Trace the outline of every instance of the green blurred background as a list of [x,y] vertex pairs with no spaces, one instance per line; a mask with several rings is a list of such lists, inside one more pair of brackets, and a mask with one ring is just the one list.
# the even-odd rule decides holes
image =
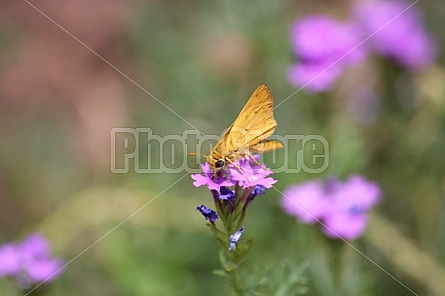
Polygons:
[[[210,273],[218,267],[218,247],[200,214],[194,209],[201,204],[212,205],[207,189],[193,187],[191,177],[184,173],[172,174],[113,174],[110,169],[110,130],[117,127],[149,127],[157,135],[180,135],[192,127],[152,97],[156,98],[205,134],[218,135],[230,124],[255,88],[264,81],[271,87],[276,105],[297,90],[286,79],[287,68],[293,60],[288,37],[289,25],[299,17],[312,13],[325,13],[343,18],[351,1],[118,1],[63,1],[47,0],[31,2],[68,32],[61,29],[24,1],[5,0],[0,3],[0,243],[20,239],[31,232],[41,232],[50,239],[55,254],[70,262],[61,278],[45,289],[34,292],[40,295],[231,295],[226,280]],[[324,238],[316,226],[302,225],[281,211],[278,191],[270,190],[251,205],[246,221],[248,236],[255,237],[254,246],[245,264],[246,268],[259,271],[269,265],[278,270],[285,261],[294,267],[309,263],[305,273],[310,295],[411,295],[410,291],[363,256],[364,254],[419,295],[440,295],[445,281],[445,202],[445,73],[442,67],[443,58],[440,54],[438,63],[419,73],[407,73],[387,61],[374,59],[357,73],[348,73],[332,93],[316,96],[300,91],[274,111],[278,124],[276,135],[317,134],[326,138],[330,146],[330,166],[323,174],[275,174],[279,191],[290,184],[327,176],[346,177],[357,172],[380,184],[384,193],[383,200],[373,212],[368,231],[363,238],[351,243],[361,254],[344,243]],[[349,77],[361,77],[359,73],[367,73],[375,78],[381,107],[376,119],[368,123],[359,122],[350,115],[344,93]],[[445,4],[439,0],[417,2],[416,8],[422,10],[427,28],[440,44],[444,42]],[[126,77],[89,50],[87,46],[123,73]],[[124,223],[119,224],[143,206],[141,210]],[[82,256],[75,257],[94,243]]]

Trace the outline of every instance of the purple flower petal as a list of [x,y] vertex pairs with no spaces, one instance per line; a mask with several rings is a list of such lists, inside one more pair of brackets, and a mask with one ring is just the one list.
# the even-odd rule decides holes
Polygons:
[[201,165],[201,167],[203,171],[203,175],[199,174],[192,174],[191,176],[194,181],[193,184],[195,187],[206,186],[211,190],[215,190],[219,191],[222,186],[230,187],[235,185],[232,181],[228,180],[225,176],[215,176],[210,166],[206,161],[205,163]]
[[365,229],[366,228],[368,219],[366,214],[352,216],[345,213],[340,212],[333,215],[329,215],[324,219],[323,224],[326,226],[323,226],[323,232],[328,236],[335,239],[342,238],[340,239],[351,240],[356,239],[361,236]]
[[291,44],[296,55],[303,61],[310,61],[316,63],[332,63],[341,58],[343,62],[353,62],[363,59],[366,53],[365,47],[356,47],[362,40],[360,33],[353,24],[347,23],[343,23],[331,17],[322,15],[311,15],[299,20],[292,25],[290,32]]
[[33,234],[25,239],[19,246],[24,262],[29,260],[33,261],[37,259],[45,259],[50,257],[50,249],[48,241],[40,234]]
[[301,221],[305,223],[315,223],[324,217],[331,206],[332,206],[331,201],[326,198],[325,193],[325,189],[322,182],[316,181],[309,181],[299,185],[294,185],[287,188],[283,193],[283,199],[282,197],[281,205],[286,213],[295,216]]
[[305,223],[313,223],[321,221],[324,225],[323,230],[329,237],[336,238],[339,236],[345,239],[353,239],[357,238],[362,234],[366,227],[368,219],[367,212],[379,201],[381,194],[381,190],[377,184],[373,183],[358,175],[354,175],[347,180],[343,182],[333,179],[328,179],[324,181],[311,181],[298,185],[294,185],[287,188],[283,193],[282,204],[284,211],[290,215],[295,216],[301,221]]
[[290,32],[290,37],[293,50],[296,55],[298,62],[290,67],[288,71],[288,78],[291,84],[298,87],[303,87],[310,92],[324,92],[330,90],[344,71],[346,66],[358,63],[364,59],[367,54],[367,50],[365,46],[358,46],[362,40],[361,31],[357,29],[357,26],[351,23],[342,23],[328,16],[316,15],[312,15],[299,20],[292,25]]
[[251,194],[251,199],[252,199],[257,196],[260,195],[264,194],[265,192],[266,187],[262,185],[256,185]]
[[15,277],[17,284],[22,288],[26,289],[36,282],[51,281],[55,279],[61,272],[59,270],[63,264],[61,260],[51,258],[51,253],[49,244],[46,238],[39,234],[34,234],[25,239],[24,241],[18,244],[8,244],[0,247],[0,276],[11,276]]
[[333,198],[339,210],[345,211],[349,211],[352,207],[358,207],[366,211],[368,210],[377,203],[381,196],[381,189],[375,183],[367,181],[366,179],[359,175],[355,175],[350,177],[347,181],[343,183],[341,190],[334,194]]
[[236,197],[235,192],[234,190],[230,190],[226,187],[222,187],[221,186],[219,195],[216,197],[219,198],[221,200],[225,200],[234,201]]
[[411,68],[416,69],[424,67],[431,63],[436,59],[437,53],[437,48],[433,41],[424,28],[418,12],[415,7],[407,8],[412,4],[404,1],[390,0],[388,1],[371,1],[357,2],[354,12],[356,18],[359,25],[361,25],[366,35],[375,34],[369,41],[376,51],[383,55],[395,58],[401,65]]
[[232,181],[237,182],[240,187],[246,188],[258,185],[262,185],[266,188],[270,188],[277,182],[274,178],[267,177],[273,173],[269,170],[264,169],[261,165],[254,164],[249,157],[247,157],[235,163],[239,168],[229,164],[229,170]]
[[9,243],[2,246],[0,246],[0,277],[7,276],[14,276],[20,271],[21,265],[21,255],[18,248],[13,244]]
[[23,267],[26,272],[24,278],[21,279],[21,286],[25,287],[29,286],[33,283],[45,281],[52,281],[56,279],[60,275],[62,271],[60,270],[63,265],[62,261],[58,259],[48,259],[44,260],[38,260],[27,262]]
[[198,207],[197,206],[197,210],[199,210],[203,216],[207,219],[212,223],[214,223],[218,218],[218,216],[216,212],[210,209],[203,205],[202,205]]
[[229,239],[230,241],[229,249],[230,251],[234,249],[236,246],[245,228],[243,225],[239,230],[232,235],[231,235]]
[[343,67],[339,65],[334,65],[326,63],[321,63],[306,62],[302,63],[296,64],[290,66],[288,73],[288,79],[293,86],[299,87],[303,87],[306,91],[314,93],[323,92],[330,90],[343,72]]

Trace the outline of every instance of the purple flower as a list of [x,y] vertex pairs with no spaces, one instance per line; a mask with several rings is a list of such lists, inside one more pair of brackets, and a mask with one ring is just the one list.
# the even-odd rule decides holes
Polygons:
[[0,276],[8,276],[15,277],[18,285],[22,288],[27,288],[34,283],[45,281],[51,281],[61,274],[62,261],[58,259],[52,259],[49,245],[47,240],[40,234],[35,234],[30,236],[21,243],[19,244],[8,244],[0,247]]
[[245,208],[254,200],[256,196],[261,195],[265,193],[266,187],[262,185],[256,185],[251,192],[248,197],[246,203],[244,207]]
[[238,168],[231,164],[229,166],[229,172],[231,179],[243,188],[246,188],[258,185],[262,185],[266,188],[271,188],[277,181],[271,177],[267,177],[273,173],[269,170],[264,168],[262,165],[256,164],[248,157],[246,157],[235,163],[238,167]]
[[21,279],[22,286],[26,287],[36,282],[47,281],[52,281],[60,275],[60,269],[63,265],[60,259],[50,259],[51,255],[49,243],[41,234],[35,234],[30,236],[24,241],[19,246],[22,256],[22,266],[25,272]]
[[260,195],[264,194],[265,192],[266,187],[262,185],[256,185],[252,192],[251,193],[251,199],[252,199],[257,196]]
[[215,174],[209,164],[206,162],[201,165],[202,170],[204,175],[198,174],[192,174],[191,176],[194,181],[193,184],[195,187],[199,187],[205,185],[211,190],[216,190],[219,192],[221,187],[234,186],[235,184],[234,182],[228,179],[228,175],[223,171],[221,171],[217,174]]
[[234,200],[236,197],[235,191],[234,190],[230,190],[226,187],[222,187],[221,186],[220,191],[217,196],[220,200],[225,200],[234,201]]
[[216,212],[210,209],[203,205],[202,205],[198,207],[197,206],[197,210],[199,210],[203,216],[207,219],[212,223],[214,223],[218,218],[218,216]]
[[351,212],[351,214],[357,213],[357,209],[364,211],[368,210],[377,203],[381,195],[381,189],[374,183],[370,182],[363,177],[359,175],[352,175],[348,180],[343,183],[339,189],[334,192],[333,196],[333,200],[340,210],[345,211]]
[[16,245],[10,243],[0,246],[0,277],[9,276],[14,276],[20,271],[21,265],[21,255]]
[[290,67],[288,74],[289,81],[295,86],[304,87],[311,92],[320,92],[329,90],[338,79],[347,66],[361,61],[366,55],[366,48],[362,46],[357,47],[362,40],[360,33],[351,23],[342,23],[328,16],[316,15],[312,15],[304,18],[296,22],[291,26],[290,33],[291,44],[294,53],[297,57],[298,62]]
[[345,239],[354,239],[359,237],[365,230],[367,223],[367,213],[378,201],[381,195],[381,190],[376,184],[368,181],[360,176],[356,175],[350,177],[347,181],[342,184],[340,188],[332,193],[330,197],[332,200],[332,209],[326,215],[324,219],[324,231],[328,236],[336,238],[338,236]]
[[328,236],[332,238],[341,238],[347,240],[352,240],[357,238],[361,236],[365,229],[367,224],[368,219],[367,215],[353,216],[347,214],[340,211],[338,214],[332,215],[327,216],[323,222],[325,225],[323,228],[323,232]]
[[268,176],[272,174],[271,170],[265,169],[262,165],[254,163],[250,157],[246,156],[246,157],[236,162],[235,165],[229,164],[227,170],[221,170],[215,175],[210,166],[207,162],[201,165],[203,171],[203,175],[199,174],[193,174],[191,175],[194,180],[193,185],[197,187],[205,185],[211,190],[216,190],[221,193],[221,188],[234,186],[237,184],[243,188],[246,188],[258,185],[262,185],[266,188],[270,188],[278,181]]
[[54,280],[60,275],[61,271],[61,267],[63,266],[63,262],[58,259],[50,259],[48,258],[44,260],[36,260],[28,262],[23,266],[26,272],[22,275],[24,276],[18,278],[19,285],[24,288],[28,287],[34,283],[45,281],[45,282]]
[[[412,69],[419,69],[432,63],[437,58],[437,46],[425,29],[418,12],[405,1],[397,0],[372,0],[368,1],[358,1],[352,12],[352,20],[345,22],[341,22],[329,16],[317,15],[307,16],[295,22],[290,29],[290,39],[292,50],[296,57],[297,62],[288,69],[288,78],[291,84],[298,87],[303,87],[310,92],[324,92],[330,90],[343,73],[347,67],[360,63],[371,52],[375,52],[381,55],[393,58],[401,65]],[[370,40],[364,41],[371,36]]]
[[307,91],[315,93],[320,92],[324,92],[330,90],[341,75],[343,71],[343,67],[327,63],[315,63],[309,62],[307,63],[298,63],[290,66],[288,73],[288,78],[290,82],[294,85],[298,87],[304,87]]
[[289,214],[295,216],[301,221],[305,223],[310,223],[321,222],[323,226],[323,230],[329,237],[347,239],[356,239],[363,233],[366,227],[368,219],[367,212],[379,201],[381,194],[381,190],[376,184],[368,181],[361,176],[356,175],[350,177],[347,181],[343,182],[337,180],[315,181],[310,181],[300,185],[291,186],[284,191],[282,202],[283,209]]
[[229,239],[230,241],[229,249],[230,251],[234,249],[236,246],[239,240],[240,239],[245,227],[243,225],[239,230],[232,235],[231,235]]
[[414,6],[409,8],[410,3],[404,1],[394,0],[386,1],[368,1],[358,2],[354,10],[355,17],[358,23],[363,28],[364,34],[368,36],[372,34],[376,33],[369,41],[376,51],[382,55],[391,57],[404,66],[415,69],[420,68],[432,63],[436,57],[437,51],[436,46],[424,28],[420,17]]
[[364,57],[366,53],[364,49],[360,47],[355,48],[362,40],[359,32],[352,24],[346,23],[342,23],[331,17],[322,15],[310,15],[296,22],[291,26],[290,33],[291,44],[294,52],[302,62],[323,63],[332,63],[344,56],[341,62],[351,62],[360,60]]
[[281,205],[286,213],[296,217],[304,223],[315,223],[321,220],[326,214],[328,212],[331,205],[330,201],[325,197],[325,187],[322,181],[308,181],[308,182],[298,185],[289,186],[283,193]]
[[24,261],[33,261],[37,259],[50,257],[50,250],[48,242],[42,235],[38,234],[33,234],[25,239],[19,246]]

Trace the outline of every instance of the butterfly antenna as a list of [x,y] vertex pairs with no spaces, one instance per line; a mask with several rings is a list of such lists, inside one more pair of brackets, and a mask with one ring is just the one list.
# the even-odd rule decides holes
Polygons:
[[194,156],[198,155],[202,157],[207,158],[207,156],[203,154],[195,152],[189,152],[189,156]]

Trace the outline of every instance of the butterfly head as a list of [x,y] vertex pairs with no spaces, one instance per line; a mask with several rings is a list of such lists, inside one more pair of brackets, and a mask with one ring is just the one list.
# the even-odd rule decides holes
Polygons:
[[210,155],[207,159],[208,162],[214,171],[217,172],[221,170],[225,167],[226,163],[226,161],[224,158],[218,157],[217,157]]
[[226,162],[224,159],[218,159],[214,164],[215,169],[218,170],[222,169],[225,166]]

